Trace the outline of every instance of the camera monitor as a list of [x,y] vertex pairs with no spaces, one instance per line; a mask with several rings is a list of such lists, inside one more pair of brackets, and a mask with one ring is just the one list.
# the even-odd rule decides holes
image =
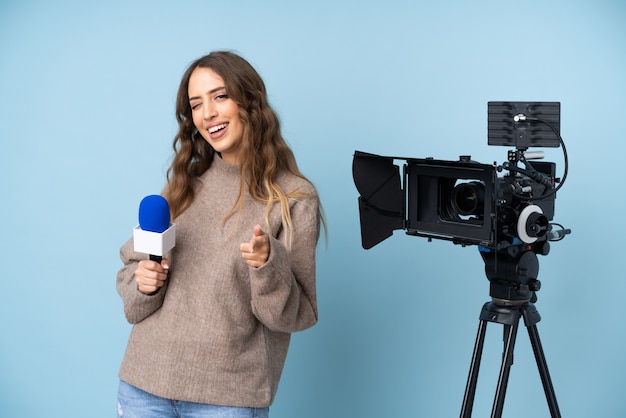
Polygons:
[[560,143],[558,135],[560,131],[560,102],[495,102],[488,102],[488,145],[515,147],[519,149],[526,149],[530,147],[559,147]]

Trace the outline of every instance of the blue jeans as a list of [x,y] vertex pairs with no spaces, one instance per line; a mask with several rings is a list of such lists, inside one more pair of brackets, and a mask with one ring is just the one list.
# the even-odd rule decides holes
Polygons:
[[121,380],[118,391],[118,418],[154,418],[268,418],[269,408],[253,408],[222,406],[173,400],[159,397],[148,393]]

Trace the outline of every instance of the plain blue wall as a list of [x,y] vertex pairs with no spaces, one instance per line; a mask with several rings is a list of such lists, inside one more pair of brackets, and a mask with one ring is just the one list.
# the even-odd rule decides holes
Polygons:
[[[540,260],[542,287],[537,305],[543,319],[538,325],[563,417],[626,417],[626,351],[623,256],[624,217],[624,116],[626,108],[626,6],[621,0],[501,1],[279,1],[65,1],[3,0],[0,4],[0,126],[2,185],[0,252],[0,415],[8,417],[109,417],[115,415],[117,372],[129,331],[114,284],[119,267],[118,248],[131,235],[140,198],[161,189],[176,127],[173,110],[175,92],[184,68],[195,58],[217,48],[237,50],[260,70],[303,171],[319,188],[330,226],[329,249],[319,248],[319,325],[295,336],[272,414],[273,418],[417,417],[458,417],[482,304],[488,300],[488,285],[477,250],[398,234],[369,251],[361,249],[357,205],[351,170],[353,150],[389,155],[454,159],[465,153],[484,163],[506,160],[506,147],[487,147],[487,102],[491,100],[561,101],[561,131],[570,153],[570,175],[557,200],[555,220],[573,229],[573,234],[553,246],[551,255]],[[521,328],[505,406],[505,417],[549,417],[528,337]],[[473,416],[487,416],[491,408],[502,348],[501,326],[489,325]],[[561,150],[547,149],[547,159],[563,169]]]

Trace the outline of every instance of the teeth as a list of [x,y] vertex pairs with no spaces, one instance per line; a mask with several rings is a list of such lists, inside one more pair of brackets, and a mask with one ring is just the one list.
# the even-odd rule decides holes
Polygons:
[[217,125],[209,129],[209,133],[213,133],[225,128],[228,125],[225,123],[223,124]]

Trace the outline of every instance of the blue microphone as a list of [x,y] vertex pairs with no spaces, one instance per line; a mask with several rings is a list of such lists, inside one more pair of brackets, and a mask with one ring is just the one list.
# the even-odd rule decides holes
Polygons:
[[139,208],[139,225],[133,230],[134,240],[134,247],[135,251],[149,254],[151,260],[161,262],[163,256],[175,246],[175,224],[170,222],[170,212],[168,203],[166,199],[159,195],[149,195],[142,199]]
[[141,229],[145,231],[149,231],[161,233],[168,229],[170,225],[170,212],[168,203],[166,199],[159,195],[151,195],[144,197],[140,203],[138,216]]

